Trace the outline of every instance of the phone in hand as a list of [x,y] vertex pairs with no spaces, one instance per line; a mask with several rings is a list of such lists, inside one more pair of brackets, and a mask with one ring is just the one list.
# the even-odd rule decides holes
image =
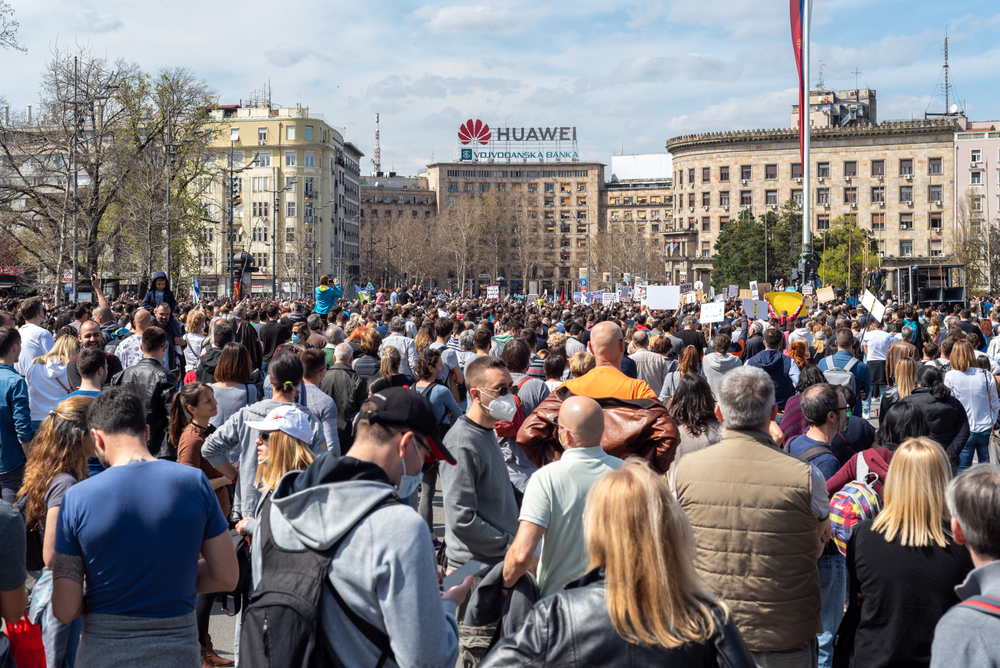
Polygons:
[[445,591],[455,586],[459,585],[469,576],[480,576],[490,570],[491,566],[484,563],[472,560],[445,577],[442,582],[442,590]]

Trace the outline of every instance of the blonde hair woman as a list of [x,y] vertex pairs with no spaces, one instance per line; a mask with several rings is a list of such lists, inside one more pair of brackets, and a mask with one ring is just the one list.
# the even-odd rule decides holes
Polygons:
[[25,379],[27,383],[30,407],[30,418],[36,431],[42,422],[62,399],[73,391],[68,378],[67,365],[79,352],[79,342],[75,336],[64,335],[57,338],[51,350],[47,353],[34,359],[26,370]]
[[630,461],[617,471],[606,473],[589,491],[584,517],[584,536],[589,556],[588,573],[559,592],[538,602],[516,634],[501,639],[480,665],[484,668],[537,665],[553,668],[592,666],[716,665],[716,638],[721,638],[721,649],[732,666],[755,666],[723,604],[705,587],[693,568],[695,545],[690,525],[663,480],[644,464]]
[[953,588],[963,582],[973,565],[967,550],[955,543],[948,531],[949,517],[945,494],[953,470],[946,453],[937,442],[927,437],[908,439],[897,448],[891,460],[883,490],[884,507],[876,519],[857,524],[847,548],[847,562],[851,591],[847,616],[856,620],[857,628],[850,654],[850,665],[865,668],[892,665],[929,665],[935,625],[948,609],[960,601]]
[[916,386],[916,375],[919,367],[916,361],[908,357],[903,357],[898,360],[894,369],[895,384],[883,393],[879,410],[879,417],[884,416],[895,403],[911,394]]

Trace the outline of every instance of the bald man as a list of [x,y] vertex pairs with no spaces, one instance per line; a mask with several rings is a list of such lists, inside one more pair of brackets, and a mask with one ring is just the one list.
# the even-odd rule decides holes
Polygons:
[[629,377],[620,370],[625,349],[624,336],[619,326],[611,322],[600,322],[591,329],[587,350],[596,357],[596,365],[594,369],[582,376],[566,381],[563,385],[576,395],[594,398],[614,398],[626,400],[643,399],[657,399],[656,395],[646,382]]
[[141,360],[143,356],[141,348],[142,334],[146,329],[152,325],[153,317],[151,313],[143,309],[137,309],[133,315],[133,335],[123,340],[116,349],[116,354],[120,360],[124,370],[136,364]]
[[[504,559],[503,574],[503,587],[508,590],[537,561],[537,579],[543,597],[561,591],[566,584],[584,575],[587,559],[583,535],[583,514],[588,491],[601,476],[622,466],[622,460],[607,454],[603,449],[604,417],[600,406],[594,399],[574,395],[563,402],[559,411],[559,439],[564,451],[560,459],[541,468],[529,478],[522,503],[517,534]],[[537,545],[545,536],[540,559],[535,556]]]
[[[87,320],[81,324],[78,337],[81,345],[80,352],[72,358],[67,367],[68,379],[73,390],[79,389],[82,381],[77,365],[77,359],[84,350],[91,348],[103,348],[103,333],[98,323],[94,320]],[[107,358],[108,369],[105,378],[105,382],[124,369],[117,355],[108,353]]]

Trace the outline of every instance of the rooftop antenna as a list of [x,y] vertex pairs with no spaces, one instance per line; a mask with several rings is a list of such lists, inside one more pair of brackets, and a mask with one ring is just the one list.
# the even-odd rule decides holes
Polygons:
[[[951,102],[951,92],[949,56],[948,49],[949,44],[948,27],[946,24],[946,31],[943,48],[944,58],[944,64],[942,69],[943,87],[945,108],[943,113],[933,113],[925,110],[925,118],[933,116],[949,116],[964,113],[964,109],[960,112],[959,105]],[[935,97],[938,90],[941,85],[941,77],[935,87]],[[958,98],[957,94],[953,97]],[[930,101],[927,106],[930,107]]]
[[860,89],[859,88],[858,80],[861,73],[861,71],[857,68],[851,73],[855,75],[856,79],[856,90]]
[[948,27],[946,23],[946,33],[944,43],[944,77],[945,99],[945,105],[946,113],[950,111],[949,92],[949,75],[948,52]]
[[381,171],[380,152],[379,120],[379,114],[376,112],[375,139],[373,161],[373,166],[377,176]]

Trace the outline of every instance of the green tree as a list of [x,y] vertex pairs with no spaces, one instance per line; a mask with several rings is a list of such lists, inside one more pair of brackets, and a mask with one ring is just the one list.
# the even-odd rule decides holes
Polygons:
[[749,209],[742,210],[737,220],[724,228],[717,238],[713,260],[712,284],[718,291],[731,284],[746,286],[752,281],[766,282],[789,277],[792,269],[796,267],[801,248],[801,216],[795,203],[789,200],[778,213],[769,211],[757,219]]
[[869,231],[862,228],[857,224],[855,215],[837,217],[832,222],[831,229],[823,234],[817,236],[814,241],[814,252],[821,258],[821,265],[818,273],[821,280],[827,285],[848,289],[861,287],[865,269],[878,266],[880,262],[877,252],[877,240],[872,237]]

